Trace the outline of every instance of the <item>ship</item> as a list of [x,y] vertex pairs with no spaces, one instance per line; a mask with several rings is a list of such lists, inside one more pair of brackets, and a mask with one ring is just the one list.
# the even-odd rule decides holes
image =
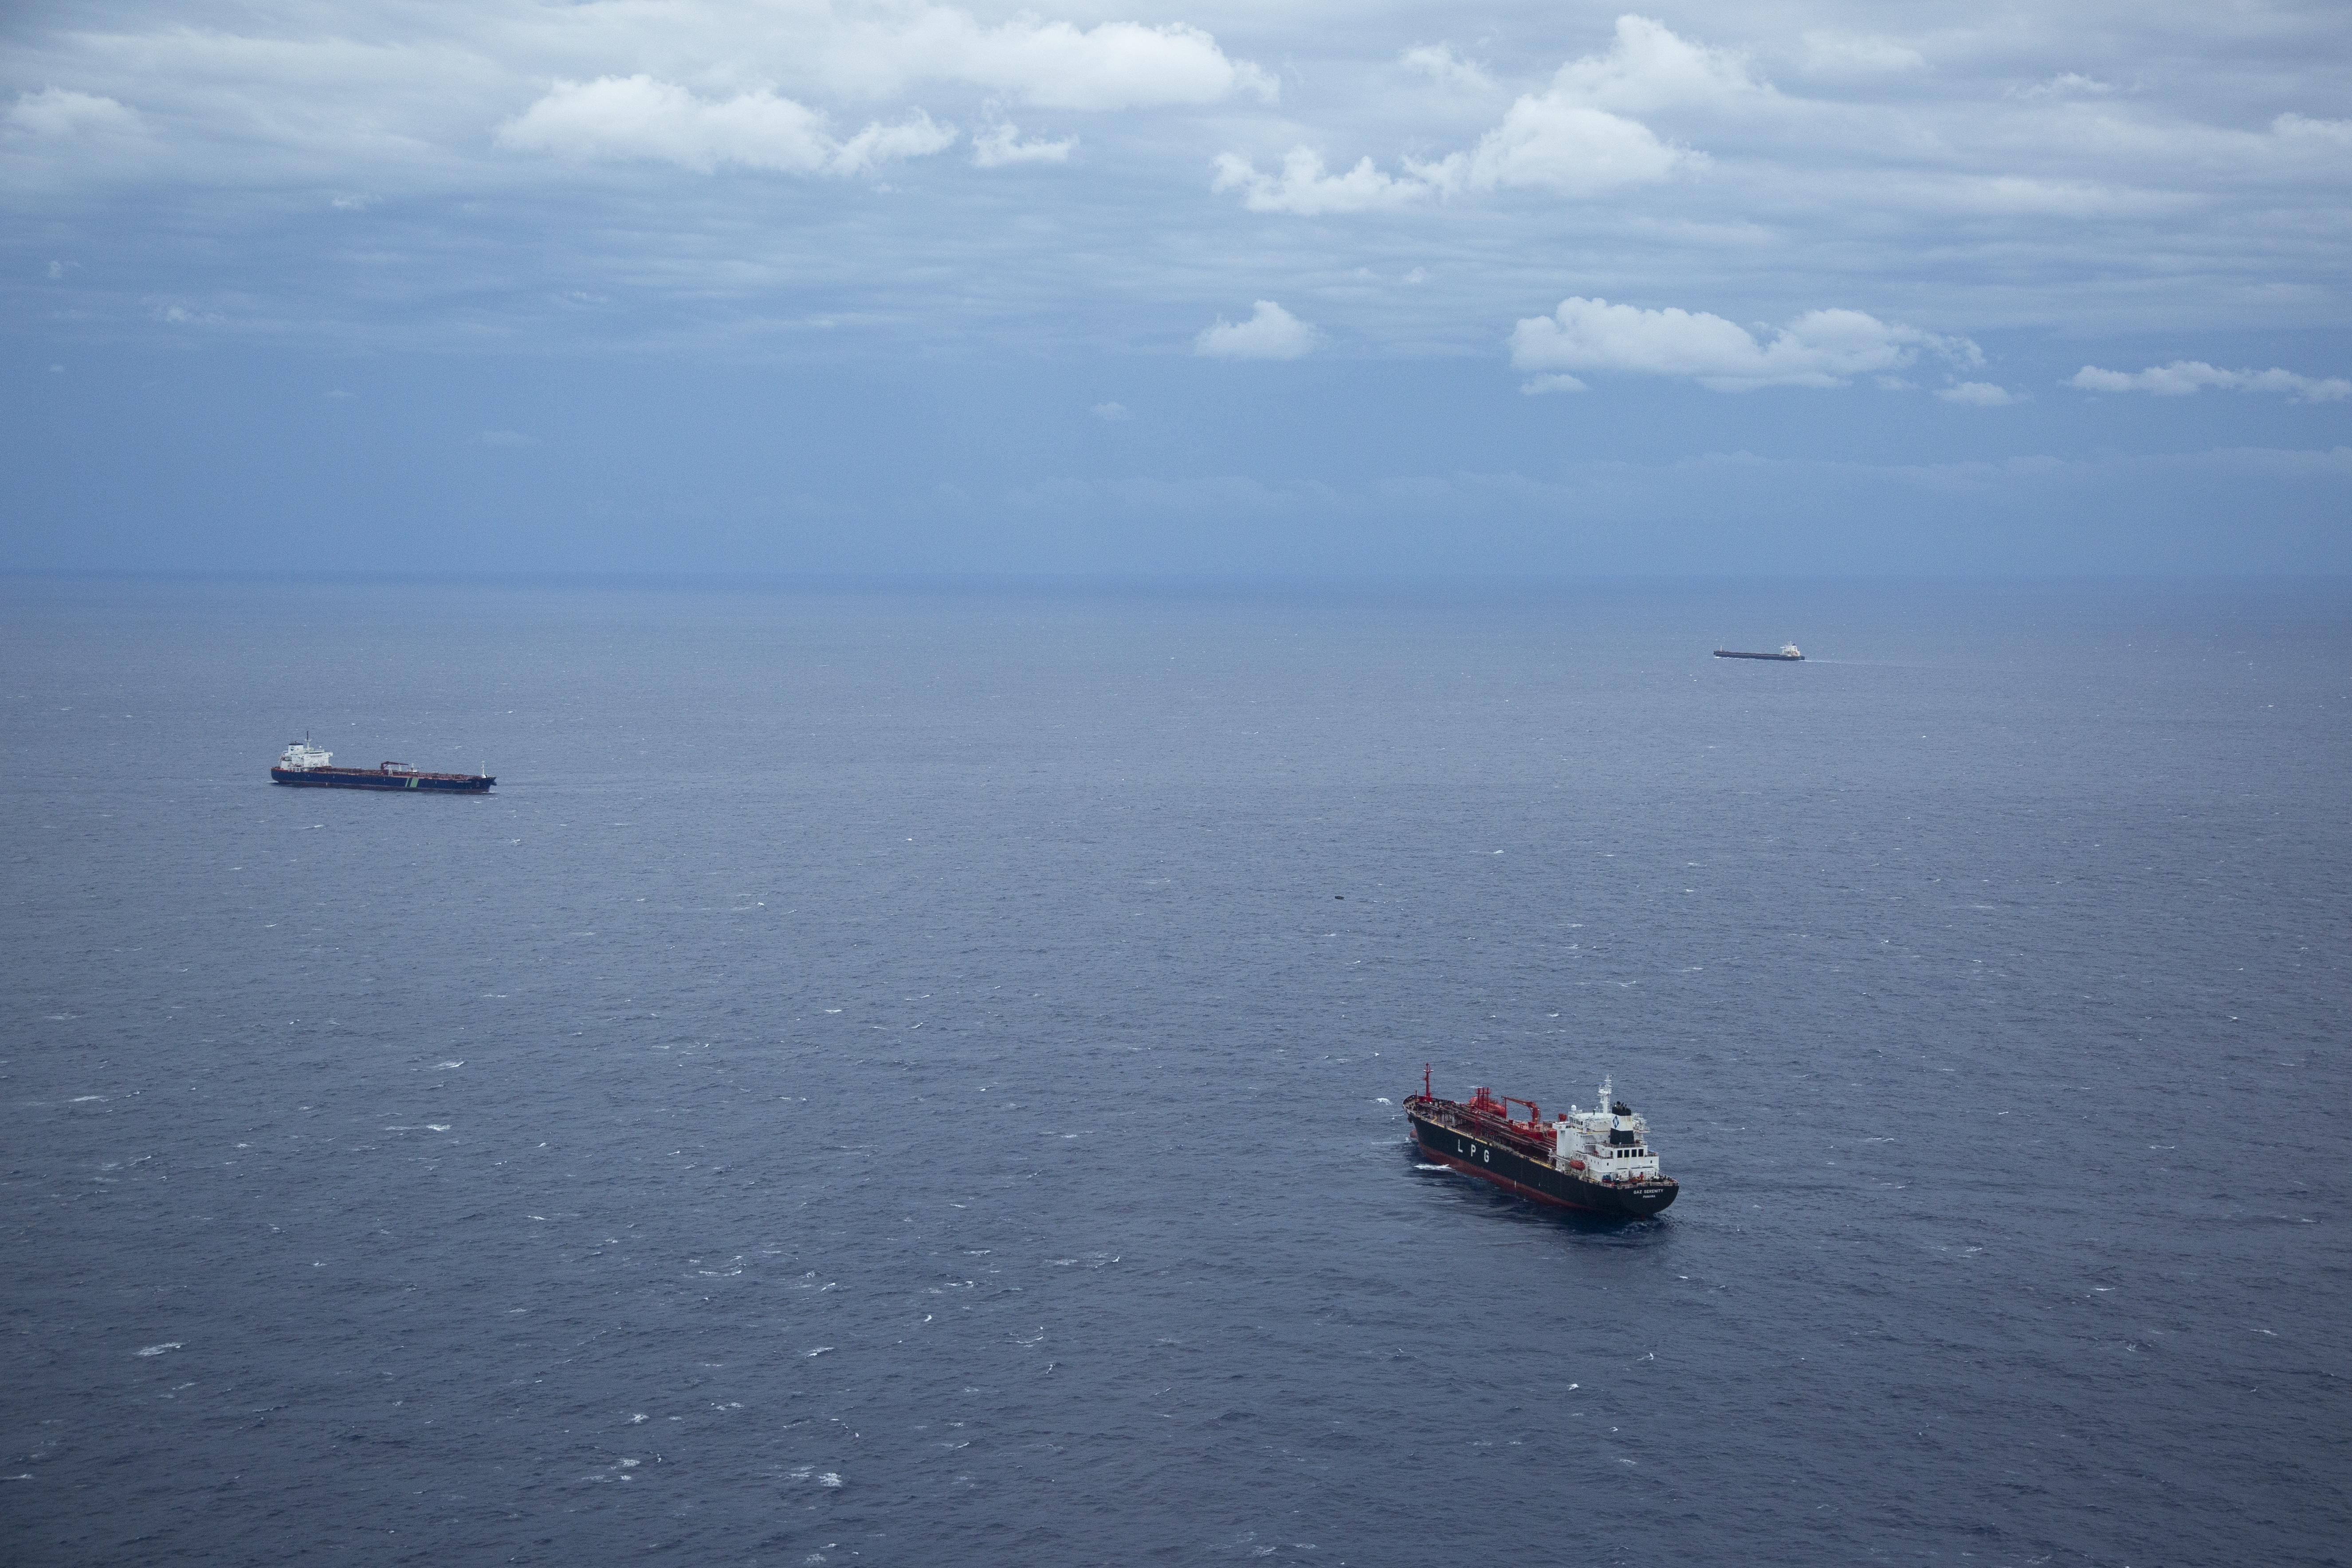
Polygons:
[[[1611,1079],[1604,1078],[1595,1109],[1575,1107],[1546,1122],[1537,1103],[1475,1087],[1468,1102],[1435,1098],[1425,1066],[1423,1092],[1403,1101],[1416,1145],[1429,1158],[1539,1204],[1630,1219],[1655,1215],[1678,1196],[1678,1182],[1662,1173],[1658,1155],[1649,1147],[1647,1121],[1612,1095]],[[1510,1107],[1524,1106],[1525,1120],[1512,1119]]]
[[498,781],[487,772],[475,775],[419,771],[403,763],[384,761],[373,769],[332,766],[332,752],[314,746],[308,738],[289,743],[269,773],[274,784],[299,786],[487,794]]
[[1721,658],[1738,658],[1780,661],[1803,661],[1804,656],[1794,643],[1786,643],[1777,652],[1742,651],[1719,648],[1714,650],[1714,657]]

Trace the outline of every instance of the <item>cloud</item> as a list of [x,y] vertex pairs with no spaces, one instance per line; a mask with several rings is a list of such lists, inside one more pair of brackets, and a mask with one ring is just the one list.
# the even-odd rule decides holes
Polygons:
[[2008,405],[2022,400],[2019,395],[1991,383],[1969,381],[1958,383],[1937,391],[1935,395],[1939,398],[1952,403],[1988,407]]
[[1277,79],[1256,64],[1227,57],[1213,35],[1193,26],[1114,21],[1086,26],[1024,13],[991,26],[960,6],[897,0],[744,5],[740,0],[669,0],[656,5],[596,4],[553,7],[518,5],[538,47],[555,59],[596,58],[609,69],[646,69],[694,79],[702,71],[741,71],[740,84],[848,100],[887,100],[926,82],[958,83],[1033,107],[1094,111],[1209,104],[1245,93],[1273,103],[1280,96]]
[[113,99],[49,87],[37,92],[24,92],[8,110],[5,122],[14,131],[47,138],[66,138],[99,134],[135,134],[144,128],[139,113]]
[[1512,187],[1545,189],[1563,195],[1587,196],[1666,178],[1679,171],[1705,167],[1706,155],[1664,142],[1643,124],[1604,110],[1571,101],[1556,92],[1540,97],[1524,96],[1516,100],[1500,124],[1484,135],[1475,148],[1427,164],[1407,161],[1409,173],[1439,193],[1486,192]]
[[919,108],[898,124],[871,123],[845,141],[832,137],[824,113],[761,88],[722,100],[703,100],[681,86],[643,75],[562,82],[497,132],[500,145],[578,159],[643,159],[667,162],[707,173],[725,163],[780,172],[844,176],[863,174],[884,162],[936,153],[954,142],[956,130],[935,122]]
[[1195,353],[1203,357],[1287,360],[1300,357],[1314,348],[1318,336],[1312,325],[1299,321],[1273,300],[1255,300],[1253,316],[1243,323],[1229,323],[1221,317],[1214,325],[1202,331],[1195,340]]
[[1849,78],[1893,75],[1925,69],[1926,60],[1918,51],[1878,36],[1818,29],[1802,34],[1798,58],[1804,71],[1814,76]]
[[[1655,21],[1631,15],[1620,17],[1611,50],[1564,63],[1546,93],[1521,95],[1474,147],[1430,162],[1405,158],[1402,175],[1383,174],[1368,156],[1340,175],[1328,174],[1321,153],[1302,145],[1288,151],[1278,176],[1260,174],[1250,157],[1226,152],[1213,161],[1213,190],[1239,190],[1249,210],[1306,216],[1391,209],[1430,199],[1511,189],[1538,189],[1572,196],[1591,196],[1706,167],[1706,154],[1664,142],[1645,125],[1620,111],[1698,105],[1720,106],[1772,94],[1730,55],[1689,43]],[[1405,62],[1436,75],[1462,68],[1441,46],[1408,50]]]
[[2169,364],[2128,374],[2086,365],[2062,384],[2086,391],[2114,393],[2144,392],[2158,395],[2190,395],[2208,386],[2239,391],[2284,393],[2299,403],[2337,402],[2352,395],[2352,380],[2338,377],[2314,378],[2279,369],[2226,371],[2200,361],[2176,361]]
[[1474,93],[1493,93],[1497,86],[1482,66],[1457,58],[1447,43],[1412,47],[1402,53],[1399,62],[1407,68],[1427,76],[1435,86],[1457,91]]
[[2290,112],[2279,115],[2273,122],[2273,134],[2283,140],[2296,140],[2352,150],[2352,120],[2319,120]]
[[1018,127],[1007,121],[999,121],[974,134],[972,163],[979,168],[992,168],[1031,163],[1066,163],[1077,143],[1076,136],[1055,142],[1021,141]]
[[1896,369],[1910,363],[1923,346],[1958,364],[1980,363],[1982,353],[1968,339],[1942,337],[1850,310],[1818,310],[1802,314],[1761,343],[1745,329],[1719,316],[1672,308],[1654,310],[1571,296],[1552,315],[1519,320],[1511,337],[1512,363],[1520,370],[1539,373],[1525,391],[1584,390],[1569,372],[1609,371],[1693,378],[1714,391],[1743,391],[1775,385],[1836,387],[1853,375]]
[[1031,16],[984,29],[967,12],[932,6],[914,14],[894,37],[886,26],[877,32],[908,62],[929,74],[983,86],[1041,107],[1096,110],[1213,102],[1243,90],[1273,103],[1279,96],[1278,81],[1260,66],[1226,57],[1211,34],[1182,24],[1152,26],[1129,22],[1107,22],[1084,30],[1064,21],[1042,22]]
[[1753,77],[1735,54],[1688,42],[1654,19],[1629,14],[1617,18],[1613,45],[1608,52],[1567,62],[1555,76],[1550,96],[1565,102],[1635,113],[1696,105],[1720,107],[1774,95],[1771,89]]
[[1095,417],[1106,422],[1124,422],[1132,420],[1134,415],[1123,405],[1114,400],[1094,405],[1090,411]]
[[1213,161],[1213,191],[1240,190],[1248,210],[1307,216],[1391,209],[1420,202],[1434,195],[1434,187],[1418,178],[1399,178],[1379,171],[1368,155],[1344,174],[1328,175],[1320,153],[1302,146],[1286,153],[1279,177],[1260,174],[1251,160],[1233,153],[1220,153]]

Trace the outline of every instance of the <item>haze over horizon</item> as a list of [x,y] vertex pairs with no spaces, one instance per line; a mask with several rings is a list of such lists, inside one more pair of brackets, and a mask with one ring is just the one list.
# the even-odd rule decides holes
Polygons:
[[2343,573],[2352,566],[2352,317],[2344,276],[2352,151],[2352,17],[2338,5],[989,5],[494,0],[473,7],[106,0],[19,6],[0,23],[0,300],[5,300],[10,478],[0,570],[1237,574]]

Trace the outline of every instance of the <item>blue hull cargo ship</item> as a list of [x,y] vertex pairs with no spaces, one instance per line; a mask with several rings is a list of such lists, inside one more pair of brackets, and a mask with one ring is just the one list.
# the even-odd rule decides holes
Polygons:
[[273,784],[296,786],[487,794],[498,781],[487,773],[471,775],[415,771],[404,763],[387,761],[372,769],[331,766],[331,752],[316,747],[307,739],[289,744],[270,772]]
[[[1627,1218],[1653,1216],[1673,1203],[1680,1192],[1675,1179],[1662,1174],[1656,1153],[1647,1144],[1647,1121],[1612,1096],[1608,1079],[1600,1087],[1601,1103],[1589,1111],[1576,1107],[1547,1122],[1536,1103],[1476,1088],[1470,1101],[1457,1102],[1433,1096],[1425,1069],[1423,1093],[1407,1098],[1404,1105],[1419,1151],[1437,1163],[1495,1184],[1521,1196],[1551,1205]],[[1512,1120],[1509,1106],[1525,1106],[1527,1119]]]

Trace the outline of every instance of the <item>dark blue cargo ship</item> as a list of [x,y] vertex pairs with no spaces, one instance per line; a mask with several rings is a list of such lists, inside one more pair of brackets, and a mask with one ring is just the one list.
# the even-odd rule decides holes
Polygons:
[[[1576,1107],[1547,1122],[1535,1103],[1477,1088],[1469,1102],[1454,1102],[1433,1095],[1425,1068],[1423,1092],[1404,1101],[1416,1145],[1430,1159],[1541,1204],[1620,1217],[1648,1218],[1672,1205],[1680,1191],[1676,1181],[1662,1173],[1656,1152],[1649,1147],[1647,1121],[1612,1096],[1608,1079],[1601,1084],[1600,1104],[1589,1111]],[[1525,1105],[1528,1117],[1514,1121],[1508,1107]]]
[[331,766],[331,752],[313,746],[308,739],[289,743],[269,773],[274,784],[295,786],[488,794],[497,781],[486,773],[475,775],[422,772],[389,760],[372,769]]

